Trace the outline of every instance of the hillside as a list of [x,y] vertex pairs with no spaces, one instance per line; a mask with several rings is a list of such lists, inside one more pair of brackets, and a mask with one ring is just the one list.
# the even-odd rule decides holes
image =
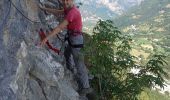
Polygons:
[[120,27],[123,32],[132,36],[134,40],[134,42],[132,42],[136,45],[139,45],[144,48],[147,48],[151,51],[147,51],[150,52],[156,49],[158,51],[163,53],[170,54],[170,43],[169,45],[170,39],[170,1],[168,0],[147,0],[144,2],[142,2],[140,6],[136,6],[131,9],[130,11],[116,19],[114,21],[118,27]]
[[[170,1],[168,0],[145,0],[145,1],[140,4],[142,5],[132,7],[129,11],[118,17],[119,18],[114,19],[114,21],[116,24],[124,33],[125,34],[131,35],[133,39],[132,44],[133,44],[133,48],[131,52],[132,54],[141,58],[145,58],[141,61],[141,63],[145,63],[145,59],[146,60],[149,58],[150,53],[157,52],[165,54],[167,57],[167,59],[168,65],[165,66],[165,70],[169,73],[170,76],[169,70],[170,71],[170,25]],[[168,87],[165,87],[165,89],[163,93],[168,90],[169,86],[169,82],[167,79],[167,83]]]
[[168,47],[170,46],[169,41],[170,35],[169,30],[170,32],[170,1],[168,0],[145,0],[147,1],[143,2],[142,3],[138,8],[137,6],[132,8],[130,11],[122,16],[118,17],[120,18],[115,19],[115,23],[119,26],[117,27],[121,27],[125,33],[131,33],[132,35],[136,34],[135,37],[135,38],[144,37],[148,37],[148,39],[158,41],[156,42],[152,41],[162,46],[167,51],[169,51]]
[[87,31],[93,30],[92,29],[98,20],[101,19],[105,20],[108,19],[112,19],[122,14],[132,7],[136,5],[138,5],[143,1],[145,0],[76,0],[77,3],[81,2],[83,4],[80,7],[81,12],[82,14],[84,26],[84,30]]

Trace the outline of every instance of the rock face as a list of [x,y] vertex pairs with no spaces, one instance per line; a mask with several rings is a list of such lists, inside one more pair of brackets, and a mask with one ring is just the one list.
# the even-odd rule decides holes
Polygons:
[[[39,0],[0,0],[0,58],[0,100],[79,100],[79,96],[76,91],[77,87],[76,83],[73,79],[72,75],[64,66],[64,60],[63,55],[58,55],[48,49],[49,48],[35,46],[40,41],[37,30],[41,28],[41,27],[46,28],[45,24],[42,24],[44,22],[41,20],[43,17],[37,6]],[[18,10],[13,7],[15,6],[27,17],[33,21],[41,21],[42,23],[33,23],[21,15]],[[42,2],[46,0],[41,0]]]

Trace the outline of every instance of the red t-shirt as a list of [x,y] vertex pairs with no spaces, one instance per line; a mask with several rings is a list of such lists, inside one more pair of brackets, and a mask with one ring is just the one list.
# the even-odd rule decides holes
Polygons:
[[72,30],[82,32],[82,21],[80,11],[78,9],[78,7],[77,9],[74,5],[73,8],[69,9],[70,10],[65,9],[64,13],[65,11],[65,18],[63,18],[69,22],[69,23],[67,27],[68,30]]

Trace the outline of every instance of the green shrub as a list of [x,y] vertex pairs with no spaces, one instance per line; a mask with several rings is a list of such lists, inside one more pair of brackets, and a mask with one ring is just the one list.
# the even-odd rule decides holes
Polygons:
[[[97,24],[93,30],[93,34],[89,43],[86,44],[85,51],[88,57],[88,63],[89,61],[91,67],[90,71],[95,77],[92,81],[92,85],[95,90],[97,91],[98,95],[101,100],[137,100],[138,96],[144,89],[145,88],[150,88],[156,85],[157,85],[163,88],[164,84],[163,85],[164,80],[163,76],[167,75],[163,68],[162,68],[166,63],[164,60],[165,56],[161,55],[153,55],[147,63],[146,65],[140,65],[137,63],[137,59],[129,53],[131,49],[130,42],[133,40],[128,36],[124,35],[119,31],[117,27],[114,26],[113,22],[109,20],[103,21],[99,20]],[[139,69],[139,72],[135,74],[130,71],[133,68]]]

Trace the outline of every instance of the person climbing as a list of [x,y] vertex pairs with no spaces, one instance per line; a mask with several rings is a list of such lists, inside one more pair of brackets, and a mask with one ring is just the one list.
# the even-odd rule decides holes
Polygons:
[[62,1],[64,8],[63,10],[58,10],[50,8],[48,8],[40,6],[41,9],[48,12],[53,14],[57,16],[59,14],[64,14],[64,20],[55,28],[48,34],[46,38],[41,41],[40,45],[43,46],[47,41],[48,40],[57,34],[58,34],[63,30],[66,28],[68,32],[67,31],[68,35],[67,41],[68,39],[68,44],[65,49],[64,54],[66,62],[66,66],[69,70],[73,71],[72,68],[73,66],[71,60],[71,55],[72,55],[75,65],[75,66],[77,70],[76,77],[77,75],[77,81],[79,86],[79,90],[78,91],[80,95],[85,95],[88,93],[92,92],[92,90],[90,87],[87,70],[85,65],[84,63],[84,59],[83,55],[80,51],[81,48],[83,48],[83,42],[82,25],[82,21],[81,14],[78,8],[75,6],[74,1],[75,0],[62,0]]

